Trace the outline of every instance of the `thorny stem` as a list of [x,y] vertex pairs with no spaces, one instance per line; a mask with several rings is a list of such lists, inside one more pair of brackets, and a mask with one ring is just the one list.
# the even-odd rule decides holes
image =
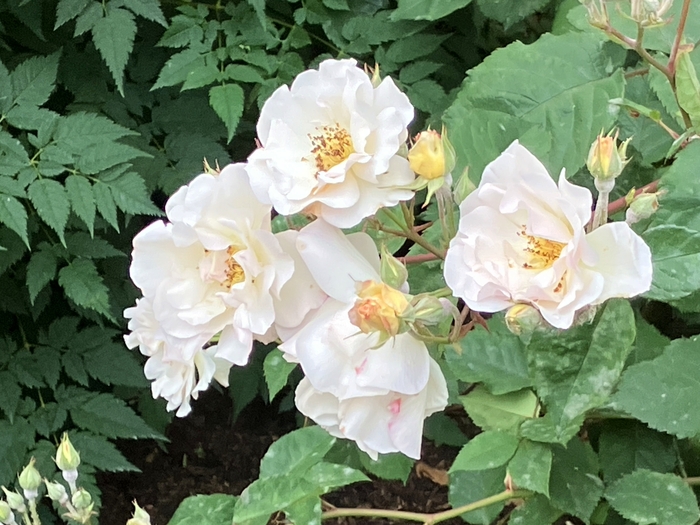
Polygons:
[[508,490],[463,506],[436,513],[430,514],[393,510],[374,509],[340,508],[335,509],[324,512],[321,516],[322,520],[340,517],[371,517],[395,519],[418,522],[427,525],[433,525],[461,515],[467,512],[480,509],[494,504],[514,499],[523,499],[532,495],[532,491],[522,490],[509,491]]
[[[622,197],[608,204],[608,214],[612,215],[622,210],[627,206],[626,202],[625,197]],[[659,179],[646,185],[639,189],[635,193],[635,197],[641,193],[646,192],[655,192],[658,187]]]

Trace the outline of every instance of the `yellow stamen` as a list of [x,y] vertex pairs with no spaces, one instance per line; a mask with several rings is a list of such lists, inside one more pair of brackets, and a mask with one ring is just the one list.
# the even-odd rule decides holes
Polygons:
[[523,250],[527,261],[522,264],[523,269],[532,269],[539,270],[546,269],[552,266],[559,257],[566,244],[526,234],[526,227],[524,225],[518,235],[526,240],[527,245]]
[[318,171],[327,171],[347,159],[354,151],[351,137],[348,131],[336,123],[318,128],[319,134],[308,134],[312,144],[311,154],[313,154]]
[[239,250],[232,246],[227,249],[227,251],[229,258],[226,263],[226,268],[225,272],[226,278],[223,284],[227,287],[231,287],[234,285],[245,281],[245,272],[238,262],[233,257]]

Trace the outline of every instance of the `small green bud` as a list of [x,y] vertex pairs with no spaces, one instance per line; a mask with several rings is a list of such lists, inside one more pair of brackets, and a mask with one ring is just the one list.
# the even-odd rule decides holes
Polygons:
[[47,488],[48,497],[53,501],[63,505],[68,501],[68,497],[67,492],[64,486],[60,483],[50,481],[44,478],[44,482]]
[[399,289],[405,284],[408,277],[408,272],[404,264],[403,264],[387,250],[386,246],[382,244],[381,249],[381,255],[380,274],[383,282],[394,288]]
[[529,304],[520,303],[511,307],[505,314],[505,322],[508,329],[515,335],[528,335],[535,331],[543,322],[541,315],[537,309]]
[[[32,457],[29,463],[19,475],[19,486],[25,491],[32,492],[36,492],[41,484],[42,479],[40,474],[35,467],[35,458]],[[29,496],[27,496],[28,500]]]
[[446,309],[444,302],[450,303],[447,299],[442,300],[430,295],[425,294],[414,297],[409,308],[406,313],[406,317],[410,316],[411,322],[420,321],[428,325],[435,325],[451,316],[449,305]]
[[10,506],[6,501],[0,501],[0,523],[7,524],[11,524],[15,522],[14,515]]
[[657,192],[655,193],[642,193],[638,195],[629,203],[629,207],[626,211],[626,222],[630,225],[650,217],[658,210],[659,206],[658,198],[663,192]]
[[456,204],[459,205],[465,200],[467,196],[473,192],[476,188],[476,186],[470,179],[468,175],[468,166],[457,181],[454,187],[453,192],[453,197]]
[[90,494],[86,490],[82,488],[78,488],[72,495],[71,501],[75,508],[79,510],[86,509],[92,504],[92,499]]
[[22,513],[26,512],[26,507],[24,499],[18,492],[10,491],[2,485],[2,489],[5,494],[8,503],[12,509]]
[[55,461],[59,469],[63,471],[71,471],[76,470],[80,463],[80,458],[79,454],[75,449],[70,441],[68,434],[64,432],[56,454]]
[[135,499],[133,503],[135,508],[132,518],[128,520],[126,525],[151,525],[150,518],[149,514],[139,506]]

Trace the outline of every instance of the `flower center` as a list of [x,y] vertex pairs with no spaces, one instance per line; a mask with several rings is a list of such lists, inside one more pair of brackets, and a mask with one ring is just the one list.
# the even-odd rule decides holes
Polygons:
[[225,287],[231,287],[234,285],[245,281],[245,273],[243,269],[234,258],[233,256],[240,251],[232,246],[231,246],[226,250],[229,257],[226,262],[225,274],[226,278],[223,283]]
[[525,269],[529,269],[542,270],[551,267],[559,257],[566,244],[526,234],[525,225],[517,235],[526,240],[526,245],[523,250],[526,261],[521,265]]
[[345,160],[354,152],[351,137],[348,131],[337,124],[317,128],[318,134],[308,134],[312,144],[311,154],[313,154],[318,171],[327,171]]

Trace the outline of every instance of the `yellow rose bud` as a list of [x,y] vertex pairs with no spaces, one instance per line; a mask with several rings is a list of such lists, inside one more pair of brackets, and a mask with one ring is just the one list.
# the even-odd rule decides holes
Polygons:
[[590,148],[586,164],[590,173],[598,180],[612,180],[619,176],[626,165],[629,161],[626,156],[626,150],[630,139],[622,142],[618,148],[617,144],[618,130],[614,134],[610,133],[606,135],[600,134],[593,143]]
[[411,169],[418,175],[428,180],[431,180],[443,177],[451,172],[455,165],[455,150],[447,138],[444,128],[442,135],[434,130],[429,129],[419,134],[415,138],[413,147],[409,150],[408,157]]
[[365,281],[360,286],[356,303],[349,313],[350,321],[364,333],[380,332],[389,336],[393,336],[399,333],[401,326],[400,315],[408,308],[409,303],[403,293],[384,284],[371,281]]

